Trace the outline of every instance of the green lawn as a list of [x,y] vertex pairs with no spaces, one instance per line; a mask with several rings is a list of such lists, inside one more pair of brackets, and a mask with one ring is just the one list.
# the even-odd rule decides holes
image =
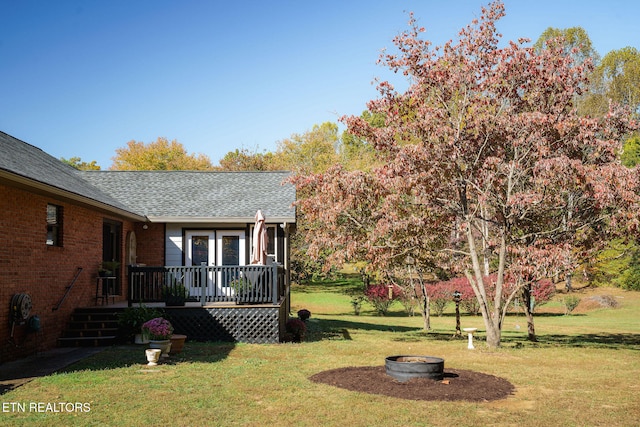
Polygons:
[[[591,295],[611,294],[621,303],[618,309],[593,309],[582,303],[573,315],[564,317],[559,299],[543,307],[535,322],[540,341],[532,344],[526,341],[526,323],[522,315],[511,314],[505,322],[503,346],[497,350],[488,350],[480,338],[476,343],[476,350],[468,350],[464,339],[451,339],[455,326],[451,308],[441,317],[432,317],[432,331],[423,333],[421,316],[407,317],[398,303],[387,317],[375,316],[371,306],[365,305],[361,316],[353,315],[348,292],[354,284],[347,281],[332,286],[317,284],[294,288],[292,309],[310,309],[308,341],[301,344],[280,344],[268,345],[187,343],[182,354],[155,368],[147,368],[142,345],[114,347],[72,366],[64,372],[38,379],[0,397],[5,409],[11,402],[32,403],[80,402],[90,407],[90,412],[60,413],[2,412],[0,425],[57,425],[179,426],[289,425],[302,426],[475,426],[479,425],[578,426],[636,426],[640,417],[640,293],[601,288],[580,293],[584,300]],[[411,401],[353,392],[309,381],[310,376],[320,371],[342,367],[384,365],[384,357],[392,354],[420,354],[444,357],[446,368],[468,369],[503,377],[516,386],[515,394],[504,400],[484,403]],[[484,329],[481,318],[463,315],[462,326]]]

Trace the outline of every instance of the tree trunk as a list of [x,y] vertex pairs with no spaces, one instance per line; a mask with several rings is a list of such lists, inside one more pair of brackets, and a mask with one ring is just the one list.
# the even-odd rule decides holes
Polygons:
[[486,342],[488,347],[492,348],[496,348],[500,346],[501,340],[501,333],[500,326],[495,324],[492,322],[484,322],[487,324],[487,328],[486,335],[487,333]]
[[411,268],[408,264],[407,269],[407,273],[409,277],[410,283],[410,288],[412,289],[414,297],[420,302],[420,310],[423,320],[423,330],[427,333],[430,329],[430,314],[429,299],[424,281],[419,273],[417,269],[415,269],[416,278],[418,282],[416,285],[413,281],[413,276],[411,270]]
[[523,287],[523,306],[527,323],[528,340],[533,342],[537,342],[537,338],[535,332],[533,312],[534,306],[533,308],[531,293],[531,285],[530,283]]
[[[486,329],[486,342],[488,347],[492,348],[496,348],[500,346],[501,338],[501,326],[502,322],[501,311],[501,306],[495,307],[491,311],[491,305],[488,300],[483,281],[482,269],[480,264],[478,250],[473,233],[471,220],[469,220],[466,232],[473,272],[466,271],[465,274],[471,285],[478,300]],[[503,237],[500,252],[500,262],[503,263],[506,256],[506,243]],[[497,289],[503,283],[500,280],[496,285],[496,296],[502,292]],[[504,268],[504,263],[500,265]],[[497,297],[495,301],[500,301]],[[500,268],[498,273],[500,275]]]
[[567,272],[565,276],[565,288],[567,292],[571,292],[572,290],[572,274],[571,272]]
[[430,314],[429,299],[424,281],[420,277],[419,284],[421,292],[421,299],[420,297],[421,305],[421,312],[423,319],[423,330],[426,332],[430,330]]
[[422,309],[423,323],[423,330],[426,332],[430,330],[430,315],[429,304],[429,300],[428,296],[425,296],[422,301],[423,305]]
[[489,231],[488,222],[486,221],[487,215],[487,210],[485,206],[481,204],[480,210],[481,208],[482,221],[481,219],[480,227],[482,235],[483,261],[484,275],[489,277],[490,273],[490,264],[491,250],[489,246]]

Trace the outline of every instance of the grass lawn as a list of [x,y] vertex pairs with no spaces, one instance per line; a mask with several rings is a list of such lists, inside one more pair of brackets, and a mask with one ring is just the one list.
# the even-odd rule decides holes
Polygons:
[[[354,316],[347,292],[354,284],[345,280],[332,286],[315,284],[293,288],[292,311],[304,308],[311,310],[308,340],[301,344],[255,345],[187,342],[184,351],[169,362],[152,368],[145,366],[144,346],[124,346],[112,347],[57,374],[37,379],[0,397],[3,404],[14,402],[29,403],[78,402],[88,404],[90,412],[61,413],[5,412],[0,415],[1,425],[192,426],[276,425],[315,426],[468,426],[491,425],[566,426],[637,426],[640,416],[640,293],[603,288],[580,291],[583,302],[571,316],[564,316],[559,295],[553,302],[541,307],[536,321],[539,343],[526,342],[526,321],[522,315],[511,314],[504,324],[503,346],[496,350],[487,349],[482,340],[483,321],[480,317],[462,315],[461,327],[478,327],[480,331],[475,350],[467,350],[465,339],[450,339],[456,326],[451,306],[443,317],[432,317],[432,331],[423,333],[421,316],[408,317],[398,303],[386,317],[375,316],[372,307],[365,304],[361,316]],[[445,368],[472,370],[505,378],[516,387],[515,394],[503,400],[477,403],[405,400],[349,391],[309,381],[310,376],[323,370],[353,366],[381,366],[385,356],[394,354],[436,355],[445,359]],[[612,295],[621,305],[615,309],[593,308],[585,300],[592,295]]]

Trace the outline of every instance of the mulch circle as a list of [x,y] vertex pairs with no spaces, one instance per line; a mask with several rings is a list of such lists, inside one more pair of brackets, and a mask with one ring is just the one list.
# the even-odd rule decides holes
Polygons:
[[321,372],[310,377],[310,381],[326,384],[353,391],[382,395],[404,399],[411,400],[456,401],[460,400],[477,402],[499,400],[507,397],[515,392],[515,387],[505,379],[490,375],[468,370],[446,369],[443,380],[434,380],[426,378],[415,378],[405,382],[401,382],[386,374],[384,365],[373,367],[348,367]]

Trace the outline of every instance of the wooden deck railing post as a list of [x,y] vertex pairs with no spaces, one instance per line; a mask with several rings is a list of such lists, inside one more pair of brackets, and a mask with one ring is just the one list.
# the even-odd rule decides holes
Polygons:
[[207,267],[206,265],[202,265],[199,270],[200,278],[199,277],[200,283],[200,288],[201,292],[200,297],[200,306],[204,306],[206,299],[206,295],[209,284],[208,281]]
[[271,287],[272,299],[272,303],[277,306],[279,293],[278,290],[278,265],[274,263],[271,267],[272,271]]

